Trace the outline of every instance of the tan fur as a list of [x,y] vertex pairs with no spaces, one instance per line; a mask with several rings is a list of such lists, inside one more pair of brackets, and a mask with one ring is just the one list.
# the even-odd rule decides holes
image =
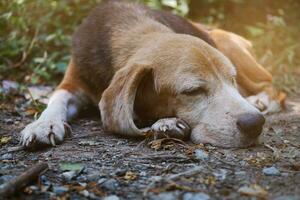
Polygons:
[[[219,30],[212,30],[208,32],[217,45],[217,49],[213,46],[198,37],[190,35],[177,33],[167,26],[149,17],[143,12],[122,13],[128,19],[124,24],[121,16],[111,17],[110,23],[103,26],[96,26],[93,18],[99,18],[93,14],[81,26],[73,38],[72,58],[64,77],[53,99],[57,105],[52,104],[43,112],[46,119],[52,113],[61,113],[60,127],[64,124],[69,113],[75,113],[87,104],[85,98],[81,101],[80,96],[87,96],[94,104],[99,106],[104,129],[110,132],[131,136],[144,136],[147,130],[167,130],[182,138],[191,135],[192,141],[196,143],[210,143],[214,145],[225,147],[244,147],[256,143],[264,123],[264,119],[259,111],[242,97],[237,88],[236,79],[247,95],[255,94],[264,91],[272,93],[271,77],[269,73],[256,62],[250,52],[251,44],[242,38],[233,34]],[[31,129],[29,125],[22,143],[29,147],[35,144],[33,140],[36,129]],[[53,135],[50,121],[45,121],[44,126],[44,136]],[[251,117],[242,128],[238,123],[240,116],[246,115]],[[49,144],[51,142],[42,140],[37,142]],[[41,121],[37,120],[33,125],[38,126]],[[95,31],[86,31],[93,27]],[[68,99],[63,99],[64,95],[68,95]],[[97,19],[99,22],[103,23],[102,19]],[[104,38],[99,40],[100,34]],[[165,128],[168,123],[171,127]],[[116,4],[116,8],[122,5]],[[60,131],[61,135],[66,131]]]
[[190,22],[195,26],[202,30],[205,28],[214,41],[218,49],[225,55],[226,55],[235,66],[237,70],[237,82],[240,88],[240,92],[245,96],[256,95],[262,92],[266,92],[271,100],[268,101],[277,101],[283,108],[285,103],[286,94],[282,92],[277,90],[272,84],[272,75],[262,66],[257,62],[253,54],[253,46],[251,42],[244,38],[234,33],[219,29],[211,29],[203,26],[203,25],[194,22]]

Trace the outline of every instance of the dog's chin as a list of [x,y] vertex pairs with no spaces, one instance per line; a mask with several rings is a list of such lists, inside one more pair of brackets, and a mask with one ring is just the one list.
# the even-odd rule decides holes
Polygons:
[[205,144],[209,144],[216,147],[225,148],[247,148],[256,146],[260,143],[258,138],[253,139],[247,138],[243,136],[239,133],[235,134],[232,135],[232,137],[228,137],[228,133],[227,135],[223,137],[218,134],[219,135],[213,134],[209,134],[193,133],[191,136],[191,141],[196,144],[201,144],[199,143]]

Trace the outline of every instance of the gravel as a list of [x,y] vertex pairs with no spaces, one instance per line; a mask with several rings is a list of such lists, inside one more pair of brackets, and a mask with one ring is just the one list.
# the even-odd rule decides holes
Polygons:
[[273,167],[267,167],[263,168],[263,173],[268,176],[279,176],[281,173],[280,172],[276,167],[272,166]]

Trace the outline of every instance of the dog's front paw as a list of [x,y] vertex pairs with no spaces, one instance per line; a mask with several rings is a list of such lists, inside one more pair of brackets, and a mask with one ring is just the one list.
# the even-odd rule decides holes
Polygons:
[[47,145],[49,145],[56,146],[54,145],[61,143],[64,139],[66,131],[70,131],[70,127],[66,123],[61,120],[56,119],[54,120],[38,120],[26,126],[26,127],[21,133],[20,144],[26,148],[35,148]]
[[246,98],[247,101],[254,106],[264,114],[268,114],[275,113],[281,111],[281,107],[280,103],[275,101],[275,100],[270,99],[269,95],[265,92],[262,92],[256,95],[250,96]]
[[171,137],[182,139],[185,139],[189,137],[190,135],[191,129],[187,123],[180,119],[176,118],[164,118],[166,119],[161,119],[156,122],[151,126],[151,130],[154,132],[165,134]]

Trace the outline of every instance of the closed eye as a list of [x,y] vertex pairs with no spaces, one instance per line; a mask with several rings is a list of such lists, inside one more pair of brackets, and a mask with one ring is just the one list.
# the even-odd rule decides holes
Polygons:
[[185,90],[182,92],[181,93],[185,95],[192,96],[204,94],[205,96],[208,92],[208,89],[204,87],[200,87],[196,88],[192,88]]

